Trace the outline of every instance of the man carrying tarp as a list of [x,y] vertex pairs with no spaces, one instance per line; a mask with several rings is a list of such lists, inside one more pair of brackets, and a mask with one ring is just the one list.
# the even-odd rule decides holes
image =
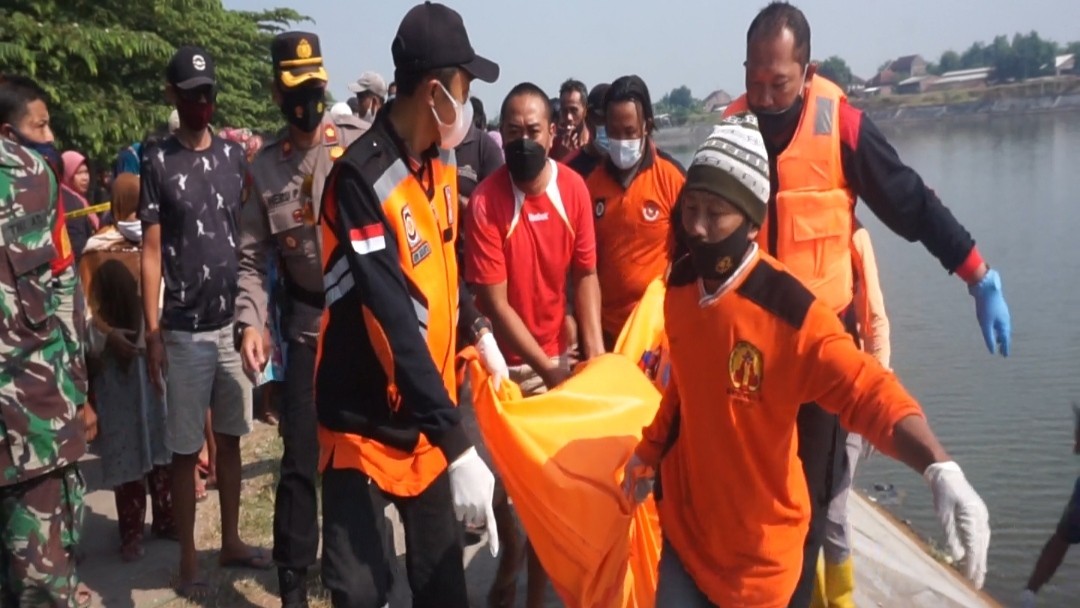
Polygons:
[[[842,89],[816,74],[811,62],[810,27],[803,12],[786,2],[773,2],[760,11],[748,28],[745,68],[746,93],[726,108],[728,116],[749,110],[757,116],[771,167],[771,202],[757,238],[760,248],[780,261],[852,331],[854,323],[851,242],[855,203],[858,198],[892,231],[910,241],[920,241],[947,271],[962,279],[975,300],[977,319],[988,349],[1008,355],[1011,341],[1010,318],[998,273],[985,263],[971,236],[911,167],[905,165],[877,127],[858,109],[848,104]],[[799,413],[799,451],[812,498],[813,514],[806,544],[805,570],[799,588],[800,606],[806,606],[813,588],[815,565],[825,531],[825,515],[843,469],[845,437],[836,417],[809,403]],[[830,596],[851,593],[851,588],[828,590]]]
[[755,116],[747,113],[725,119],[695,154],[673,216],[676,250],[663,307],[672,373],[659,410],[625,469],[624,487],[642,499],[652,470],[656,470],[658,508],[664,537],[656,601],[657,606],[746,606],[782,608],[801,600],[796,593],[803,567],[803,547],[811,516],[810,495],[797,453],[796,423],[801,403],[816,402],[880,450],[923,474],[933,492],[935,509],[945,528],[948,548],[977,587],[983,584],[990,533],[986,506],[930,430],[920,407],[891,373],[857,346],[833,311],[753,241],[766,217],[770,183],[768,158]]

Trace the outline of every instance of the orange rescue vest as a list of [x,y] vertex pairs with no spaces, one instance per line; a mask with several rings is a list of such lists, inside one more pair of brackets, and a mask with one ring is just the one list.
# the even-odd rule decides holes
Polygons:
[[[459,283],[455,247],[458,229],[457,206],[457,167],[453,151],[441,151],[439,159],[431,160],[432,197],[410,171],[407,159],[399,158],[374,182],[373,186],[398,247],[401,269],[410,288],[419,290],[421,298],[412,297],[414,308],[421,325],[418,329],[424,338],[451,400],[456,403],[457,390],[455,361],[459,307]],[[320,472],[332,462],[333,468],[355,468],[364,472],[384,491],[397,496],[415,496],[423,492],[447,467],[446,457],[422,434],[413,452],[405,452],[360,435],[335,432],[319,426]],[[364,318],[375,351],[388,377],[388,401],[394,409],[401,403],[394,377],[393,353],[377,320],[365,308]],[[325,264],[331,248],[326,246],[323,255]],[[324,223],[324,238],[333,238]]]
[[[825,304],[839,314],[852,302],[854,292],[851,245],[856,197],[846,182],[842,169],[839,109],[846,96],[837,86],[824,78],[815,76],[809,80],[802,115],[793,139],[774,164],[778,186],[774,201],[777,226],[776,250],[769,252],[778,259]],[[725,116],[749,110],[744,94],[726,109]],[[769,218],[758,234],[759,246],[768,251]]]

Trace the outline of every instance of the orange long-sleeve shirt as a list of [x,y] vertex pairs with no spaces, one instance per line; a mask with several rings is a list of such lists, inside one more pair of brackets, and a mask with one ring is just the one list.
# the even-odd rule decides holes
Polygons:
[[921,409],[893,375],[857,347],[833,312],[818,301],[773,258],[755,251],[734,278],[714,296],[705,298],[687,258],[674,265],[665,300],[665,321],[673,373],[657,415],[636,451],[647,464],[660,467],[662,497],[659,503],[662,530],[699,588],[718,606],[786,607],[798,580],[810,512],[809,494],[797,454],[796,416],[801,403],[814,402],[839,415],[844,427],[861,434],[887,454],[892,454],[892,429],[904,417],[922,414]]

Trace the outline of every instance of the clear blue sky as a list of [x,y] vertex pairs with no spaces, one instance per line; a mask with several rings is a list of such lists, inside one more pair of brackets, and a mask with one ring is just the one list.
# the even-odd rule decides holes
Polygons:
[[[520,81],[531,80],[554,96],[560,83],[571,75],[590,85],[633,72],[644,78],[656,100],[676,86],[687,84],[697,98],[721,87],[734,95],[742,92],[746,29],[755,14],[768,0],[545,0],[531,3],[520,0],[445,0],[462,15],[476,51],[500,64],[503,74],[496,84],[475,83],[472,92],[483,100],[491,117],[507,91]],[[918,52],[931,62],[949,48],[961,51],[978,39],[988,43],[996,34],[1034,31],[1062,43],[1080,39],[1080,0],[805,0],[795,3],[806,13],[812,28],[812,54],[816,60],[835,54],[845,58],[856,74],[867,79],[884,60]],[[226,8],[252,10],[288,5],[314,20],[296,27],[319,34],[334,96],[341,101],[348,96],[346,85],[366,70],[378,71],[390,82],[393,70],[389,47],[402,17],[415,2],[402,0],[223,0]]]

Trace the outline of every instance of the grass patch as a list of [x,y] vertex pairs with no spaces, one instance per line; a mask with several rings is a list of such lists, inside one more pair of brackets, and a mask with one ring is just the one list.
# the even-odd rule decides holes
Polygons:
[[[174,605],[188,607],[277,607],[281,605],[277,593],[277,575],[275,567],[265,571],[237,570],[222,570],[217,564],[221,527],[216,493],[211,493],[211,499],[198,506],[196,545],[201,549],[214,549],[203,553],[203,567],[214,593],[205,601],[193,603],[180,600]],[[275,491],[279,475],[278,465],[284,446],[275,428],[256,422],[253,432],[241,440],[242,463],[257,473],[244,478],[241,490],[240,535],[246,543],[271,550],[273,544],[273,523]],[[322,588],[317,567],[309,570],[309,603],[312,608],[330,608],[329,594]],[[273,466],[259,465],[272,462]]]

